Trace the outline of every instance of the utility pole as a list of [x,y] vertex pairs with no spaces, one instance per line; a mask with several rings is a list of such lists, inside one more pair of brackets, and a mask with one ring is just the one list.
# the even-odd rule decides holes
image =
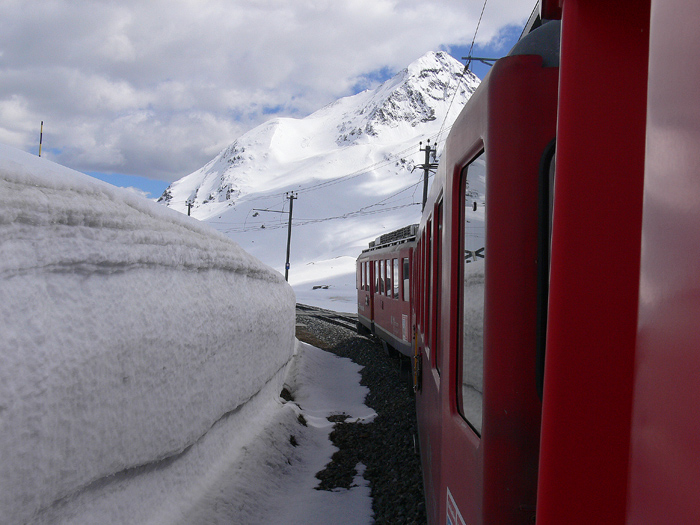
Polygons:
[[424,170],[424,182],[422,206],[422,212],[424,209],[427,201],[428,187],[428,180],[430,171],[437,168],[439,164],[430,162],[430,155],[432,152],[434,161],[437,147],[431,148],[429,139],[425,148],[422,148],[422,140],[419,144],[419,151],[425,151],[425,160],[424,164],[415,166]]
[[41,153],[43,136],[43,121],[41,121],[40,136],[39,151],[39,155],[37,156],[41,157]]
[[286,252],[285,275],[285,279],[288,283],[288,274],[290,266],[289,260],[290,260],[291,233],[292,229],[292,223],[293,201],[299,197],[293,192],[287,192],[286,195],[290,202],[288,228],[287,248]]
[[[285,195],[290,202],[288,225],[288,231],[286,252],[285,273],[285,280],[288,281],[288,275],[290,267],[290,259],[291,237],[292,225],[293,203],[294,200],[298,199],[297,193],[291,192],[286,192]],[[284,211],[264,209],[253,209],[253,211],[258,211],[278,213],[285,213]]]

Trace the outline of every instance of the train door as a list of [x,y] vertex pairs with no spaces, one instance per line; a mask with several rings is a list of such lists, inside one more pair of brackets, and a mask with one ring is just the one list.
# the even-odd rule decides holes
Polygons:
[[[442,325],[441,414],[441,486],[437,489],[440,515],[434,523],[529,523],[535,517],[541,402],[537,392],[536,365],[538,190],[542,159],[555,136],[558,69],[544,66],[540,56],[510,56],[498,61],[467,107],[469,112],[454,125],[447,145],[445,238],[451,241],[442,245],[443,276]],[[462,147],[451,155],[449,149],[458,139]],[[481,129],[471,123],[488,123]]]
[[455,282],[453,286],[457,291],[454,302],[458,310],[453,322],[452,334],[444,334],[442,338],[452,335],[455,349],[446,356],[447,369],[445,377],[455,391],[445,397],[454,397],[455,407],[447,410],[444,425],[443,485],[440,491],[445,519],[438,522],[459,525],[481,522],[483,496],[483,462],[481,442],[483,411],[484,371],[484,307],[486,227],[486,183],[485,154],[481,152],[460,172],[456,186],[458,192],[453,200],[453,224],[450,232],[457,237],[453,242],[458,261],[456,271],[450,272]]

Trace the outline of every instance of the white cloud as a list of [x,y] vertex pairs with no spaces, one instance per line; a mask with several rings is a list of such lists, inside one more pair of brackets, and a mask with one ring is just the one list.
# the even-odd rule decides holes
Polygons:
[[[286,115],[302,116],[347,93],[371,74],[384,68],[395,72],[428,51],[470,44],[483,3],[479,1],[440,0],[426,3],[415,0],[294,0],[122,1],[44,1],[29,9],[22,0],[2,0],[0,35],[0,139],[31,152],[36,146],[40,119],[45,121],[44,149],[58,161],[76,169],[94,171],[111,170],[174,181],[196,169],[243,132],[265,120],[271,107]],[[534,0],[490,0],[479,30],[479,42],[497,42],[500,29],[509,24],[522,25],[533,7]]]

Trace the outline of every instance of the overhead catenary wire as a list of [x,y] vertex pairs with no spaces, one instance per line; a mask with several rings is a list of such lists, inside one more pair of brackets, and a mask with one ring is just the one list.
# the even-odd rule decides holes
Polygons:
[[[469,67],[471,63],[471,56],[477,34],[485,9],[488,0],[484,0],[484,2],[471,44],[469,49],[468,60],[460,77],[459,81],[451,99],[448,109],[444,116],[442,125],[436,137],[436,145],[439,138],[442,133],[453,104],[462,82],[466,75],[469,71]],[[436,153],[437,155],[437,148]]]
[[[363,207],[358,210],[350,211],[338,216],[316,218],[296,219],[294,224],[297,226],[328,221],[381,213],[413,206],[421,205],[415,202],[389,207],[382,208],[375,210],[370,209],[386,202],[402,193],[414,190],[422,183],[419,182],[402,189],[388,196],[377,202]],[[264,226],[264,230],[272,230],[284,227],[286,223],[268,225],[270,223],[266,221],[254,222],[248,222],[248,216],[244,223],[234,223],[215,221],[211,221],[212,224],[227,225],[232,227],[221,231],[229,233],[242,233],[259,230]]]
[[[422,203],[412,202],[406,204],[374,210],[358,210],[346,213],[338,216],[318,218],[300,219],[295,220],[295,228],[309,224],[313,224],[330,221],[383,213],[413,206],[419,206]],[[243,233],[253,231],[258,231],[265,223],[261,223],[256,226],[251,226],[235,227],[220,230],[226,233]],[[263,228],[266,230],[273,230],[287,227],[287,224],[273,224]]]
[[466,64],[466,69],[468,69],[471,63],[471,58],[473,49],[478,31],[482,20],[486,5],[488,0],[484,0],[484,4],[483,4],[481,12],[475,31],[470,47],[468,55],[468,60]]

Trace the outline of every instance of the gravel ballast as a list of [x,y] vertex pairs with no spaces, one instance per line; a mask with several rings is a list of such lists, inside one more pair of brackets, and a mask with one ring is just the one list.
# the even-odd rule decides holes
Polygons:
[[353,330],[327,322],[312,315],[306,310],[297,310],[297,338],[341,357],[345,357],[364,367],[361,372],[361,384],[370,389],[364,402],[378,414],[372,423],[347,423],[342,413],[328,419],[336,423],[330,437],[338,449],[325,469],[317,474],[320,490],[332,490],[338,488],[349,488],[356,473],[355,467],[359,461],[366,466],[364,477],[369,482],[373,501],[374,524],[426,524],[426,519],[420,459],[416,449],[417,432],[414,399],[410,385],[410,374],[407,369],[408,362],[387,356],[380,342],[372,337],[360,336]]

